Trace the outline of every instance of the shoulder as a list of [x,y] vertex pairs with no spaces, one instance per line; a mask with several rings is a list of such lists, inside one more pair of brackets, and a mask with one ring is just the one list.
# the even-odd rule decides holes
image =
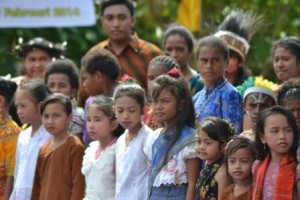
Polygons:
[[89,52],[99,48],[106,48],[104,47],[108,46],[108,40],[103,40],[105,41],[102,41],[90,48],[88,51]]
[[66,140],[68,146],[69,146],[70,149],[78,149],[80,152],[81,150],[84,151],[84,146],[80,140],[77,136],[72,136],[70,137],[69,137],[67,141]]
[[232,193],[233,193],[234,185],[235,184],[230,184],[232,185],[229,185],[222,190],[221,193],[221,199],[225,199],[224,200],[229,198]]
[[215,176],[215,179],[217,182],[225,179],[228,179],[227,173],[226,169],[225,164],[221,164],[221,165],[218,170]]
[[151,53],[154,53],[158,55],[162,55],[163,53],[161,49],[157,46],[154,44],[140,38],[135,34],[132,37],[132,38],[137,44],[139,48],[143,51]]

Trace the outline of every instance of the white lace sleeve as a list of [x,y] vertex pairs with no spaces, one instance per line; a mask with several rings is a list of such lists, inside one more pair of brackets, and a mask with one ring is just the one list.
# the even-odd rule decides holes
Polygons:
[[184,160],[188,159],[195,158],[197,157],[196,144],[196,142],[194,142],[190,144],[183,148],[182,152],[182,156]]

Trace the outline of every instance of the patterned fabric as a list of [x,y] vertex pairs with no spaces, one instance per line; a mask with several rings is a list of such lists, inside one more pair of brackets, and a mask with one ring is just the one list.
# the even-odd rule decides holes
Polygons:
[[140,83],[143,88],[147,88],[147,71],[149,62],[155,57],[164,53],[156,46],[139,38],[135,32],[131,37],[131,41],[129,43],[122,52],[118,55],[116,54],[110,44],[109,40],[104,40],[106,41],[101,42],[91,49],[98,48],[105,48],[109,50],[115,54],[120,64],[122,70],[122,74],[126,74],[134,78]]
[[3,199],[3,191],[5,191],[6,178],[9,176],[13,176],[14,172],[15,164],[15,157],[17,142],[18,135],[20,131],[20,129],[16,123],[12,120],[10,120],[5,123],[6,124],[0,125],[0,199]]
[[223,157],[222,157],[219,159],[211,164],[206,164],[206,165],[202,171],[201,171],[196,184],[196,190],[195,199],[200,200],[217,200],[218,198],[218,185],[214,178],[216,174],[222,163]]
[[195,107],[196,115],[196,119],[200,121],[206,117],[213,116],[221,118],[226,120],[231,123],[234,127],[237,134],[239,134],[241,130],[243,113],[242,104],[242,99],[238,92],[228,81],[223,78],[221,78],[214,86],[209,88],[205,87],[193,97]]

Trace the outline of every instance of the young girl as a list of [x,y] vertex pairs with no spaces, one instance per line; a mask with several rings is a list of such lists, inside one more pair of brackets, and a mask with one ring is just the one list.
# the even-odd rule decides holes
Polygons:
[[197,140],[198,138],[197,146],[197,150],[198,156],[201,160],[206,161],[206,165],[202,170],[198,178],[196,186],[196,199],[205,200],[209,199],[214,200],[220,199],[221,192],[229,183],[229,181],[224,162],[223,164],[224,149],[234,133],[233,127],[226,121],[222,119],[214,117],[207,117],[201,121],[200,125],[198,129]]
[[154,143],[151,151],[152,155],[150,170],[150,179],[149,184],[150,200],[161,199],[185,199],[190,200],[194,199],[194,193],[197,175],[199,172],[199,164],[200,160],[196,157],[195,141],[196,132],[193,128],[195,124],[195,115],[192,100],[187,86],[184,80],[180,79],[176,79],[167,75],[161,75],[155,79],[152,95],[153,99],[153,107],[155,115],[158,121],[164,124],[164,128],[155,130],[155,134],[157,138]]
[[103,96],[99,96],[94,98],[91,104],[87,108],[87,129],[90,136],[94,141],[90,143],[89,147],[86,149],[85,154],[83,160],[82,172],[85,176],[86,183],[85,196],[84,200],[100,199],[113,200],[115,195],[115,157],[116,141],[118,136],[122,133],[117,120],[113,111],[113,101],[111,98]]
[[26,200],[30,199],[33,185],[34,174],[39,150],[40,147],[47,142],[50,138],[50,134],[46,130],[42,124],[40,113],[40,107],[41,103],[50,93],[50,92],[46,85],[41,82],[35,81],[30,82],[20,86],[17,90],[15,97],[15,103],[17,110],[18,115],[22,123],[27,123],[31,126],[24,130],[19,134],[17,147],[16,160],[16,165],[14,175],[14,186],[12,194],[10,198],[12,200],[20,200],[18,199]]
[[225,160],[227,171],[233,179],[235,183],[228,186],[222,191],[221,196],[221,200],[251,200],[252,188],[252,173],[251,171],[252,165],[256,158],[257,153],[255,146],[253,142],[247,138],[243,137],[237,137],[230,141],[226,148],[225,156]]
[[53,136],[49,142],[42,146],[39,152],[34,181],[31,200],[39,200],[41,199],[46,200],[59,199],[82,200],[84,192],[84,178],[80,170],[84,151],[84,147],[79,138],[68,133],[68,126],[72,119],[72,104],[70,98],[60,93],[55,93],[46,98],[41,105],[42,122],[48,132]]
[[274,71],[276,75],[280,82],[282,82],[290,79],[291,78],[299,78],[300,76],[300,41],[298,38],[294,37],[287,37],[279,40],[274,43],[272,52],[273,56],[273,65]]
[[3,78],[0,78],[0,199],[8,200],[12,190],[13,184],[13,176],[15,165],[15,155],[16,151],[17,139],[20,129],[16,123],[10,117],[8,109],[14,97],[15,92],[17,88],[17,83],[7,80]]
[[163,40],[163,49],[166,54],[176,59],[179,65],[180,74],[188,84],[192,95],[193,95],[202,89],[204,85],[202,81],[200,81],[200,74],[195,71],[189,64],[189,60],[193,52],[194,44],[194,38],[191,32],[183,26],[175,24],[169,27],[165,32]]
[[253,187],[252,200],[261,199],[271,200],[283,199],[285,200],[300,199],[300,175],[296,168],[296,162],[297,164],[296,156],[299,140],[299,134],[295,118],[291,112],[279,106],[275,106],[265,110],[260,114],[256,128],[256,136],[255,141],[258,152],[258,160],[253,165],[254,182]]
[[291,79],[287,81],[283,82],[279,91],[278,92],[278,101],[279,105],[283,106],[289,110],[292,111],[296,119],[296,120],[299,132],[300,130],[300,78],[294,78],[296,79]]
[[114,97],[115,106],[114,104],[114,111],[119,122],[124,129],[126,129],[124,134],[117,140],[116,149],[116,191],[115,198],[116,200],[123,199],[138,199],[140,200],[147,199],[148,181],[148,175],[149,161],[146,143],[149,135],[153,134],[150,128],[142,123],[142,115],[145,104],[145,93],[142,87],[133,83],[120,84],[115,90]]

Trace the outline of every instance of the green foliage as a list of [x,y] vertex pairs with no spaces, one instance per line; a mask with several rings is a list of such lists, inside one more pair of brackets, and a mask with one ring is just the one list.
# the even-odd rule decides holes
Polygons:
[[[256,0],[248,1],[240,0],[232,1],[228,0],[220,1],[206,1],[202,0],[202,16],[201,29],[193,35],[198,38],[214,33],[217,27],[232,9],[239,8],[246,10],[250,9],[265,16],[265,26],[252,38],[250,51],[247,57],[246,67],[249,67],[254,75],[262,74],[263,76],[272,80],[276,80],[273,72],[271,60],[271,52],[272,42],[284,36],[298,36],[300,31],[300,5],[298,0]],[[26,41],[33,37],[41,36],[55,42],[59,42],[68,41],[66,56],[72,59],[80,66],[80,60],[89,48],[107,37],[98,20],[96,25],[92,27],[56,28],[24,29],[1,29],[0,60],[0,75],[4,75],[7,73],[15,74],[18,61],[12,53],[12,49],[20,36]],[[140,37],[161,46],[162,34],[170,24],[176,21],[178,7],[181,0],[136,0],[136,24],[134,29]],[[95,3],[97,11],[99,8],[98,3]]]

